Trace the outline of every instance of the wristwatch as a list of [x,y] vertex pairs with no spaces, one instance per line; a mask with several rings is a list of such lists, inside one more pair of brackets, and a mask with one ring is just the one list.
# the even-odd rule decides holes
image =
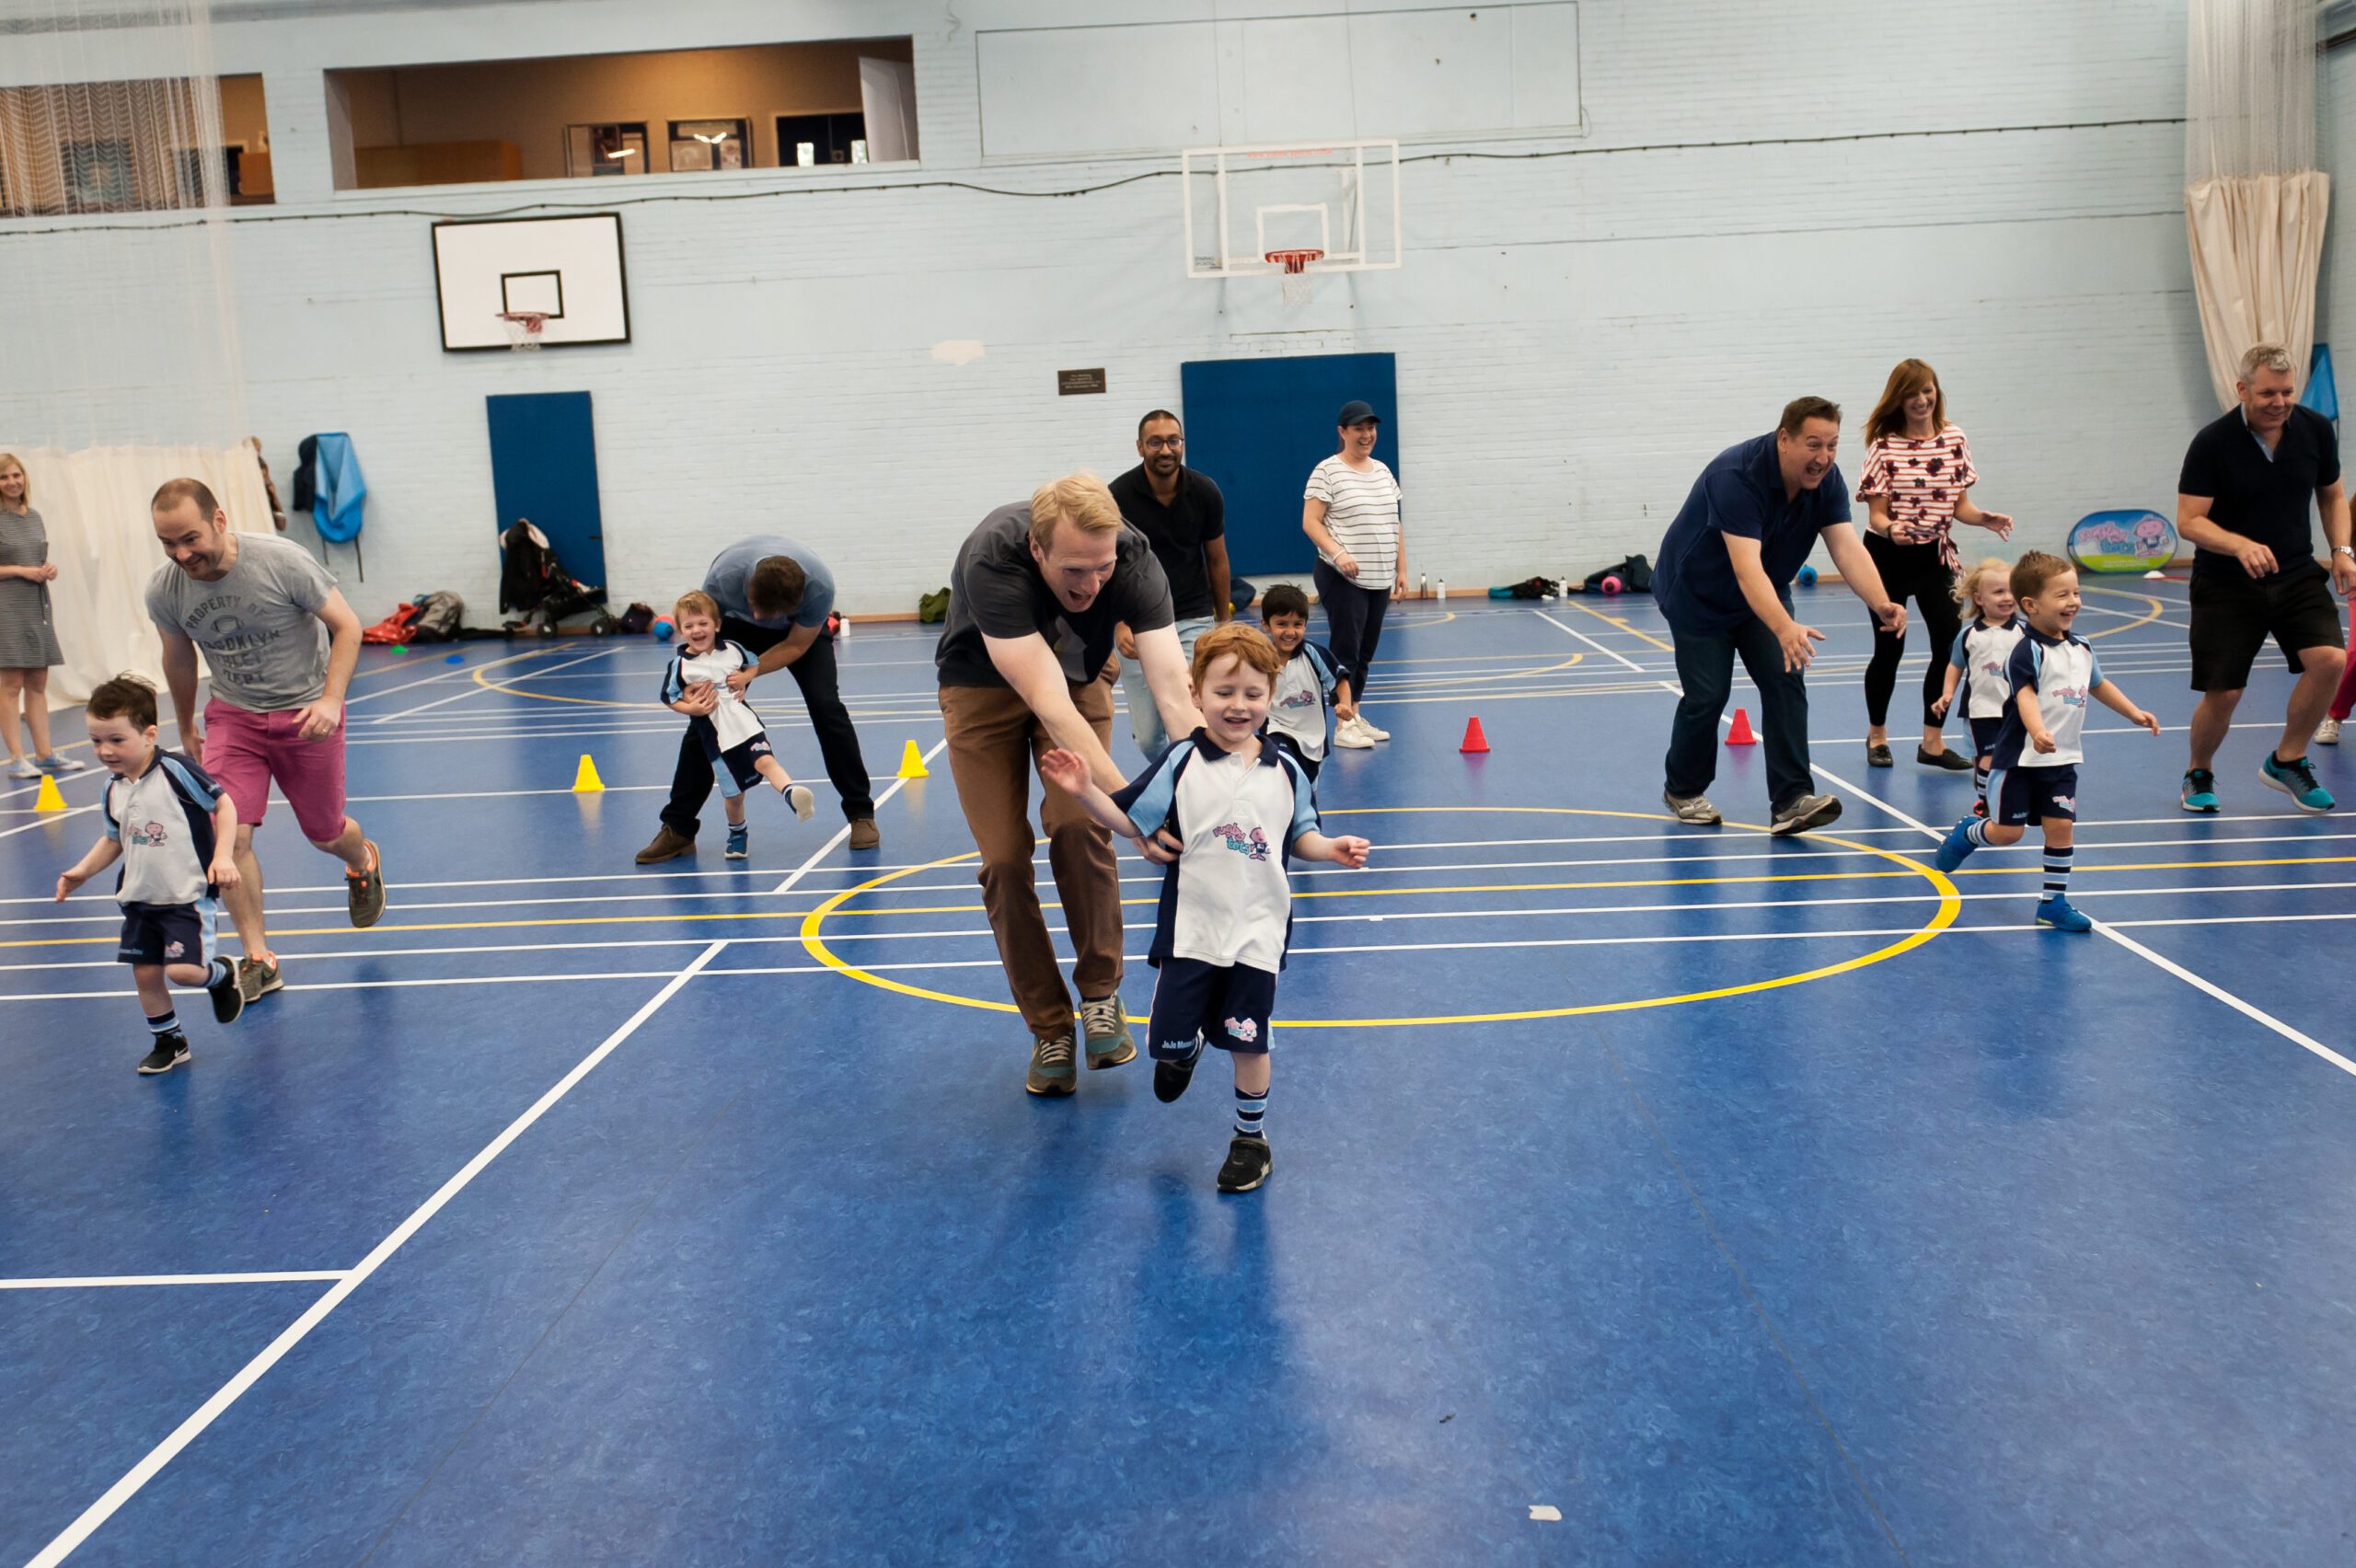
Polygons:
[[2336,556],[2347,556],[2356,559],[2356,548],[2350,545],[2335,545],[2332,548],[2332,553]]

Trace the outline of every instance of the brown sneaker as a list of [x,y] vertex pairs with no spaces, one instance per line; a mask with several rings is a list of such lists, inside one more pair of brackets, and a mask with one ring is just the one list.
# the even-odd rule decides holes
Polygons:
[[352,926],[361,928],[371,927],[382,917],[387,902],[379,847],[372,841],[363,841],[369,859],[367,870],[360,874],[346,872],[349,914]]
[[696,844],[693,837],[676,833],[668,824],[664,824],[652,841],[636,855],[635,863],[641,865],[656,864],[692,854]]
[[851,819],[848,847],[856,850],[874,849],[880,846],[880,833],[874,819],[870,816]]
[[242,958],[237,963],[237,982],[244,1002],[249,1004],[267,995],[283,989],[283,982],[276,961]]

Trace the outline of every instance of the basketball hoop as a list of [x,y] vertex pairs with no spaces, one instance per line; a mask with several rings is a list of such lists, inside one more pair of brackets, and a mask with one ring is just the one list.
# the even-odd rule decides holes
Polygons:
[[1310,263],[1322,259],[1325,254],[1323,248],[1274,248],[1264,253],[1264,261],[1282,268],[1282,287],[1284,302],[1288,306],[1305,304],[1313,297],[1314,281],[1307,271]]
[[498,317],[506,328],[511,349],[517,352],[537,351],[542,346],[542,332],[549,317],[548,313],[534,311],[498,312]]

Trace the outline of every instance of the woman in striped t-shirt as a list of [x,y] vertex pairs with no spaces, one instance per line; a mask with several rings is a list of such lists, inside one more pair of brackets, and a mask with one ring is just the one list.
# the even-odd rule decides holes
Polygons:
[[[1371,456],[1380,421],[1369,403],[1353,399],[1337,415],[1340,452],[1322,460],[1311,474],[1305,490],[1303,527],[1319,553],[1312,578],[1329,623],[1329,646],[1356,701],[1363,704],[1368,674],[1392,593],[1404,591],[1406,576],[1400,488],[1389,467]],[[1391,736],[1367,721],[1361,711],[1337,723],[1334,744],[1362,750]]]
[[[1896,365],[1865,426],[1866,460],[1854,494],[1871,508],[1865,546],[1894,603],[1913,595],[1930,648],[1923,689],[1923,732],[1916,760],[1923,766],[1958,771],[1971,769],[1971,761],[1946,748],[1937,705],[1944,692],[1947,658],[1960,622],[1953,588],[1961,565],[1951,530],[1958,521],[1989,529],[2007,539],[2014,525],[2010,515],[1980,510],[1966,492],[1979,479],[1963,431],[1946,421],[1942,389],[1932,366],[1911,357]],[[1894,760],[1887,739],[1887,718],[1906,640],[1874,624],[1874,651],[1865,674],[1869,767],[1888,767]]]

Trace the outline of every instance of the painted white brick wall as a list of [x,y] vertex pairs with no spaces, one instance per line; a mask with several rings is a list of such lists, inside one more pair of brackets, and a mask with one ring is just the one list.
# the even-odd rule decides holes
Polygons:
[[[267,74],[282,202],[232,222],[237,318],[252,427],[283,466],[305,433],[351,432],[370,481],[366,582],[346,582],[366,617],[421,589],[456,588],[491,622],[496,577],[484,395],[584,387],[594,394],[612,595],[666,603],[730,537],[777,527],[826,554],[853,613],[905,609],[942,581],[957,539],[988,509],[1072,467],[1126,467],[1136,413],[1178,400],[1180,363],[1198,357],[1377,351],[1396,353],[1415,565],[1464,585],[1577,570],[1653,547],[1701,463],[1804,391],[1835,396],[1861,420],[1894,360],[1916,353],[1938,365],[1983,470],[1983,500],[2021,516],[2026,543],[2056,545],[2072,519],[2102,506],[2168,503],[2183,442],[2208,405],[2180,217],[2183,0],[1987,0],[1970,8],[1833,0],[1800,18],[1749,0],[1588,0],[1582,13],[1587,138],[1456,149],[1567,157],[1427,160],[1407,167],[1404,270],[1327,280],[1313,306],[1288,313],[1272,281],[1191,282],[1183,275],[1174,175],[1083,197],[1027,199],[921,187],[943,178],[1041,192],[1122,178],[1157,164],[979,165],[974,29],[1105,17],[1108,9],[1041,0],[961,0],[953,13],[910,0],[732,0],[664,8],[596,1],[560,7],[510,5],[221,27],[219,68]],[[660,184],[664,194],[790,192],[759,200],[663,202],[623,207],[634,342],[520,357],[440,351],[426,215],[613,200],[616,182],[329,194],[321,66],[906,32],[915,35],[924,165],[911,173],[757,174]],[[156,237],[134,217],[37,237],[0,222],[0,316],[40,383],[0,376],[0,432],[29,429],[67,406],[102,440],[159,439],[184,405],[139,353],[143,313],[103,283]],[[1105,365],[1110,397],[1058,398],[1056,369]],[[961,368],[930,357],[942,339],[979,339],[987,355]],[[1115,14],[1208,17],[1213,5],[1167,2]]]

